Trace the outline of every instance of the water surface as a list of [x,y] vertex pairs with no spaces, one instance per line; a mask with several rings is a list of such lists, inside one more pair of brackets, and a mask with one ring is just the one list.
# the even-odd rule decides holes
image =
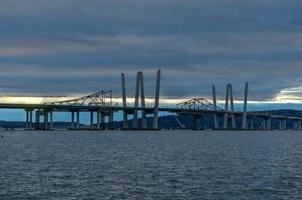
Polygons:
[[128,132],[64,131],[45,132],[35,131],[12,131],[0,133],[0,162],[0,199],[147,199],[273,199],[302,199],[302,132],[286,131],[265,132],[185,131],[145,132]]

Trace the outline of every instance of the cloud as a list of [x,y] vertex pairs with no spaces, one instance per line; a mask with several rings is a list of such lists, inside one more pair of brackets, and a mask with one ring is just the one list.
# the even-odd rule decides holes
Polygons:
[[187,0],[156,0],[152,1],[140,0],[114,0],[110,1],[90,0],[86,1],[74,0],[47,1],[33,0],[22,1],[16,0],[1,0],[0,5],[0,90],[1,94],[14,94],[73,95],[93,92],[105,88],[113,89],[116,95],[120,95],[120,72],[125,72],[128,78],[129,94],[133,94],[136,70],[145,70],[147,94],[153,96],[155,71],[158,67],[163,70],[162,95],[169,97],[211,96],[211,84],[216,83],[220,98],[224,98],[225,86],[228,82],[233,82],[237,98],[242,98],[244,83],[249,80],[253,91],[260,99],[273,99],[287,88],[300,87],[302,83],[300,76],[302,69],[302,16],[300,10],[302,2],[297,0],[286,1],[282,0],[207,0],[203,1]]

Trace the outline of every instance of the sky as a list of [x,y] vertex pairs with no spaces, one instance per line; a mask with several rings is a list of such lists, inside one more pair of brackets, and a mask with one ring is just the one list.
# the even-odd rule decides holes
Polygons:
[[235,98],[242,99],[245,81],[250,83],[250,100],[269,102],[287,103],[291,102],[298,103],[302,102],[302,0],[151,0],[25,0],[0,0],[0,94],[3,102],[9,96],[26,96],[30,97],[61,96],[72,97],[104,90],[112,89],[115,96],[121,96],[120,73],[125,72],[127,79],[128,96],[133,96],[136,71],[143,70],[145,78],[146,95],[150,97],[154,96],[156,69],[162,69],[161,98],[174,98],[211,97],[211,84],[216,84],[218,98],[223,99],[225,95],[225,87],[228,82],[233,84]]

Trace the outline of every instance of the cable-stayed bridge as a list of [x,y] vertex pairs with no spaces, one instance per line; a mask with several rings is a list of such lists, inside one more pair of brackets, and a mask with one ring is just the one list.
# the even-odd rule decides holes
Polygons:
[[[128,103],[127,98],[125,75],[121,74],[122,102],[115,102],[116,98],[113,97],[111,90],[107,91],[102,91],[89,95],[74,99],[55,102],[50,102],[42,104],[22,104],[0,103],[0,109],[24,109],[26,113],[26,129],[37,129],[50,130],[54,129],[53,124],[53,112],[70,112],[71,116],[70,129],[80,129],[80,116],[81,112],[90,112],[90,129],[104,129],[107,122],[109,129],[114,129],[113,125],[114,119],[114,113],[119,112],[123,112],[123,129],[132,129],[136,130],[147,129],[151,129],[155,130],[159,129],[158,122],[158,112],[167,112],[179,115],[185,115],[192,116],[193,129],[197,129],[197,121],[201,119],[205,116],[213,117],[214,122],[213,129],[236,130],[253,130],[257,129],[268,130],[272,129],[271,120],[279,120],[279,129],[284,130],[289,128],[297,130],[301,129],[302,117],[273,115],[268,112],[252,112],[248,111],[248,102],[249,86],[247,82],[245,86],[244,102],[242,111],[235,111],[232,85],[228,83],[226,91],[225,108],[217,107],[216,92],[215,85],[212,86],[213,99],[211,101],[204,98],[193,98],[184,102],[176,104],[160,104],[160,82],[161,72],[159,69],[157,73],[154,103],[146,103],[144,87],[144,79],[142,71],[137,73],[134,103]],[[147,127],[146,116],[152,114],[153,120],[152,127]],[[261,118],[262,122],[258,127],[254,126],[253,122],[255,118]],[[133,118],[131,127],[128,118],[131,114]],[[292,121],[292,127],[287,126],[288,120]],[[218,123],[219,118],[223,119],[223,124]],[[96,112],[96,120],[94,118]],[[138,117],[140,113],[141,118]]]

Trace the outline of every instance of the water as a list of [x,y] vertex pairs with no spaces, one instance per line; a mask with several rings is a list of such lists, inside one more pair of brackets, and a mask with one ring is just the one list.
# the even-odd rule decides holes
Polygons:
[[302,199],[302,132],[289,131],[285,132],[195,132],[191,131],[159,132],[90,132],[66,132],[62,131],[52,132],[32,132],[17,131],[13,132],[0,132],[4,137],[0,138],[0,199],[122,199],[238,199]]

